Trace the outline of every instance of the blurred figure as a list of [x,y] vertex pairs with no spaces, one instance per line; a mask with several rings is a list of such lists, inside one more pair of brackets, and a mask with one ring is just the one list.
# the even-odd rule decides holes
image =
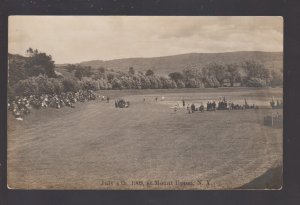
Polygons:
[[191,114],[191,110],[189,105],[188,103],[187,108],[188,114]]

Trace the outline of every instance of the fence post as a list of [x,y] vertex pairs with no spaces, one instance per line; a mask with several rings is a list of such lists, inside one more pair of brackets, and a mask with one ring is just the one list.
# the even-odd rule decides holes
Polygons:
[[271,116],[271,124],[273,128],[273,116]]

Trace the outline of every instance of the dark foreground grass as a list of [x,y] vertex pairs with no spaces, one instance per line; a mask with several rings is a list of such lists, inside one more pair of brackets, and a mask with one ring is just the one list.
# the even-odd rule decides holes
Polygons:
[[[199,91],[185,92],[167,92],[162,90],[132,91],[106,91],[98,94],[109,95],[112,100],[121,96],[132,102],[129,109],[116,109],[113,102],[108,103],[97,101],[76,104],[76,108],[48,109],[34,111],[23,121],[17,121],[10,115],[8,121],[8,185],[13,188],[38,189],[230,189],[241,187],[267,172],[268,170],[282,165],[282,129],[275,129],[263,125],[263,117],[278,112],[270,109],[207,112],[201,113],[188,114],[184,108],[180,108],[178,112],[174,113],[170,106],[183,97],[189,102],[207,97],[215,98],[221,95],[234,99],[242,98],[246,95],[254,99],[256,95],[261,100],[267,100],[273,95],[280,96],[280,90],[258,90],[240,89],[227,91],[218,89],[203,93]],[[154,96],[165,96],[165,101],[155,102]],[[262,184],[254,188],[271,188]],[[272,178],[270,183],[278,183]],[[263,98],[261,93],[265,93]]]
[[283,185],[283,175],[282,177],[283,171],[283,167],[281,166],[277,166],[279,167],[272,168],[268,170],[263,174],[250,182],[238,188],[239,189],[261,189],[262,187],[265,189],[281,189]]

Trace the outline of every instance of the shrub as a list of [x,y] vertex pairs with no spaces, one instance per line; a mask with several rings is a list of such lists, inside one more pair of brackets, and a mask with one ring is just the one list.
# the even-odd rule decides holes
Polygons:
[[15,95],[26,96],[36,94],[59,94],[64,91],[63,90],[63,86],[59,79],[52,78],[48,78],[44,76],[40,75],[40,76],[28,78],[29,79],[19,81],[15,87],[14,93]]
[[176,84],[177,86],[177,88],[185,88],[185,85],[183,81],[181,80],[177,80]]
[[119,79],[115,78],[114,78],[111,83],[112,87],[112,89],[122,89],[122,83]]
[[50,78],[49,80],[52,84],[54,93],[59,94],[60,94],[64,91],[64,87],[61,81],[57,79],[53,78]]
[[8,85],[7,94],[7,95],[9,99],[13,99],[15,96],[15,92],[12,86]]
[[15,88],[15,94],[19,96],[25,96],[37,94],[39,93],[39,88],[37,82],[32,78],[27,78],[29,79],[21,80],[17,83],[17,84]]
[[62,81],[64,93],[65,92],[76,92],[80,89],[80,85],[79,84],[76,80],[72,79],[65,79]]
[[266,87],[266,85],[267,85],[265,80],[258,78],[250,78],[250,79],[246,81],[246,86],[251,87]]
[[92,90],[94,91],[99,89],[99,85],[97,81],[89,80],[85,81],[84,80],[81,84],[81,89],[86,90]]

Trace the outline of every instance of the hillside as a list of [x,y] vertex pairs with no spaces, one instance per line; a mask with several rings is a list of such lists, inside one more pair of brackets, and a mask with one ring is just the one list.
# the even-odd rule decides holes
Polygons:
[[[229,63],[241,63],[247,60],[254,60],[258,62],[263,63],[267,68],[272,69],[278,70],[283,68],[283,52],[271,52],[249,51],[241,51],[239,52],[215,53],[194,53],[169,56],[146,58],[136,58],[118,59],[105,61],[99,60],[88,61],[79,63],[80,65],[85,66],[90,66],[95,69],[101,67],[108,69],[112,69],[127,72],[129,67],[133,67],[136,71],[140,71],[144,72],[149,69],[153,69],[155,73],[162,75],[166,75],[172,72],[181,71],[185,68],[190,67],[195,67],[200,68],[208,64],[213,62],[226,64]],[[75,74],[67,72],[64,68],[67,64],[56,64],[56,70],[62,74],[67,77],[73,77]],[[25,62],[27,58],[22,56],[13,54],[9,54],[10,61]]]
[[170,56],[159,57],[145,58],[133,58],[110,60],[107,61],[97,60],[82,62],[81,61],[80,65],[85,66],[90,66],[93,68],[105,67],[104,68],[124,71],[128,71],[129,67],[133,67],[137,71],[141,71],[145,72],[146,70],[151,69],[156,73],[164,75],[170,73],[170,72],[181,71],[185,68],[190,67],[202,67],[208,64],[213,62],[226,64],[229,63],[240,63],[246,60],[254,60],[258,62],[263,63],[267,68],[272,69],[282,69],[283,65],[283,52],[271,52],[249,51],[241,51],[239,52],[215,53],[193,53]]

